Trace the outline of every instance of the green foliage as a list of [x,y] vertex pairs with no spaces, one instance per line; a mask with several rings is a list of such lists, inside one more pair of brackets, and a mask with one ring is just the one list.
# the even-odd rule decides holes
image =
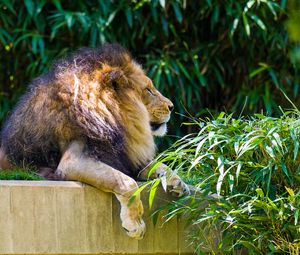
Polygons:
[[224,110],[240,112],[243,107],[245,113],[263,110],[271,114],[279,113],[277,105],[285,102],[277,92],[280,87],[293,99],[298,100],[299,80],[298,69],[287,57],[290,47],[284,21],[287,17],[285,0],[246,0],[238,1],[206,0],[200,1],[170,0],[98,1],[94,0],[78,1],[37,0],[16,1],[0,0],[0,121],[2,119],[32,78],[45,71],[53,61],[71,51],[83,46],[98,47],[104,42],[118,42],[129,48],[146,69],[157,87],[174,101],[176,111],[181,114],[173,117],[171,134],[181,135],[189,130],[178,128],[186,111],[194,115],[204,113],[200,109]]
[[289,13],[289,18],[286,23],[287,30],[288,30],[291,41],[295,42],[295,45],[290,54],[293,61],[294,62],[299,64],[300,58],[300,44],[299,46],[300,40],[300,29],[299,25],[300,21],[300,2],[296,0],[291,0],[287,3],[289,3],[289,9],[288,7]]
[[38,180],[45,180],[42,177],[29,170],[23,169],[12,169],[14,170],[4,171],[0,171],[0,180]]
[[[299,254],[300,250],[300,159],[299,155],[300,115],[298,111],[284,112],[282,118],[273,118],[258,114],[250,119],[237,119],[223,113],[213,120],[202,120],[196,119],[190,124],[197,126],[198,132],[184,137],[168,150],[158,157],[158,162],[162,162],[168,165],[183,176],[187,182],[194,185],[197,190],[195,194],[186,197],[174,203],[169,210],[168,218],[178,214],[185,214],[193,227],[191,233],[193,243],[198,251],[208,250],[214,254],[232,254],[242,248],[247,249],[250,254]],[[214,242],[215,238],[219,239],[219,247]]]

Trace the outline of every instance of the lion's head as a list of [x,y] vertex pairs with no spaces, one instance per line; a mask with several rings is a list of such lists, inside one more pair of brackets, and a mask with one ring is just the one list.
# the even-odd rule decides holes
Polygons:
[[[110,63],[105,63],[100,70],[96,80],[99,80],[102,85],[108,92],[110,100],[114,98],[115,102],[114,105],[119,107],[119,112],[127,117],[128,113],[132,118],[135,114],[136,119],[131,121],[136,122],[140,122],[145,119],[148,119],[148,125],[151,129],[153,136],[162,136],[166,134],[167,130],[167,122],[169,121],[171,113],[174,107],[172,102],[161,94],[155,87],[151,79],[146,75],[141,66],[132,59],[127,51],[123,54],[123,61],[121,65],[113,65]],[[146,109],[147,113],[143,110]]]

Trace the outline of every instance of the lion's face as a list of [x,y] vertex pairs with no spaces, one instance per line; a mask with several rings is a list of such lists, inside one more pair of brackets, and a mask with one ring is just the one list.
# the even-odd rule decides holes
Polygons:
[[[109,91],[114,91],[109,94],[115,94],[117,99],[123,105],[119,108],[123,114],[123,121],[126,119],[125,123],[134,122],[133,126],[138,130],[137,125],[140,121],[145,120],[144,114],[147,114],[146,119],[149,119],[149,124],[151,127],[152,135],[157,136],[162,136],[166,134],[167,130],[167,122],[169,121],[171,113],[174,107],[172,102],[161,94],[154,86],[150,78],[146,76],[140,65],[139,65],[130,59],[127,65],[127,72],[119,68],[103,65],[99,76],[109,80],[105,82]],[[142,106],[142,112],[136,109]],[[103,99],[103,92],[102,99]]]
[[142,88],[142,100],[147,109],[148,113],[149,113],[150,123],[153,135],[158,136],[164,136],[167,131],[167,122],[169,121],[171,112],[174,107],[172,102],[167,98],[162,95],[153,85],[152,81],[146,76],[144,85]]

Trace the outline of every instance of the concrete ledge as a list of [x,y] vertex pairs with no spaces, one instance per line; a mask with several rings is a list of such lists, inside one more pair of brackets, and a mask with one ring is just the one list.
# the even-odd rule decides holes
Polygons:
[[[162,219],[154,226],[150,216],[153,211],[149,211],[146,191],[142,196],[144,202],[145,212],[144,218],[147,226],[147,231],[143,240],[138,241],[128,238],[121,226],[119,215],[120,206],[112,194],[103,192],[84,184],[76,182],[30,181],[0,181],[0,254],[193,254],[185,239],[184,223],[179,219],[175,219],[162,226]],[[155,199],[154,209],[171,199],[160,189]]]

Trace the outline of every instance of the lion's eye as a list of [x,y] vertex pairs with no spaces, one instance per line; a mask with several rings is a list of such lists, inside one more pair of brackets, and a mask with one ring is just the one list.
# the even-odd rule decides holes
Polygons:
[[151,89],[147,88],[146,87],[147,92],[151,95],[154,96],[154,94]]

